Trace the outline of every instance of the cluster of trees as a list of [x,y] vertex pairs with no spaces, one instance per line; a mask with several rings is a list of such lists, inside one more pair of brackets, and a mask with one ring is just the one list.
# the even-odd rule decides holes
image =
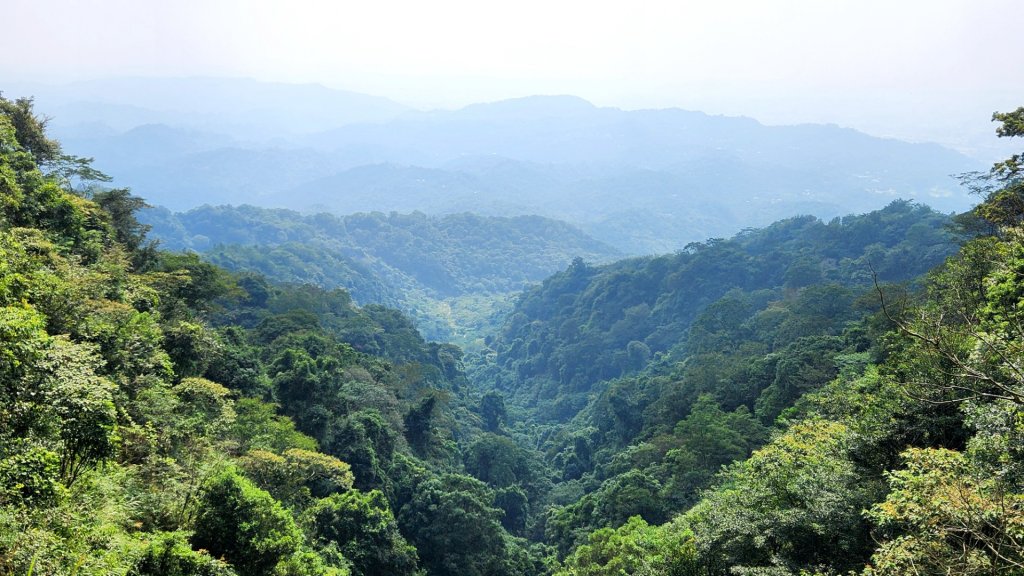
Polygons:
[[[239,267],[249,271],[261,264],[258,256],[244,249],[248,246],[271,246],[283,253],[302,255],[301,251],[319,247],[369,267],[370,271],[357,271],[387,279],[396,275],[407,276],[418,287],[441,297],[484,292],[509,292],[539,281],[563,267],[575,254],[606,261],[619,253],[561,221],[535,216],[497,217],[466,213],[432,217],[417,211],[410,214],[372,212],[340,216],[324,213],[307,216],[288,210],[273,210],[248,206],[205,206],[174,215],[165,209],[146,210],[141,216],[154,227],[153,234],[169,247],[209,252],[216,258],[240,258]],[[350,271],[333,272],[293,269],[294,278],[323,279],[341,287],[349,280]],[[363,295],[353,290],[357,298]]]
[[[638,373],[597,383],[583,394],[567,391],[545,410],[543,400],[530,412],[539,423],[542,447],[557,481],[551,493],[550,507],[537,522],[547,540],[564,552],[583,542],[590,531],[605,526],[617,527],[635,514],[652,523],[661,523],[694,505],[725,465],[745,458],[766,443],[779,418],[787,419],[800,398],[821,388],[840,375],[858,374],[877,357],[876,339],[884,333],[878,317],[877,297],[858,288],[833,284],[820,284],[797,288],[760,289],[750,292],[735,288],[700,312],[681,341]],[[532,402],[531,398],[513,394],[511,403]]]

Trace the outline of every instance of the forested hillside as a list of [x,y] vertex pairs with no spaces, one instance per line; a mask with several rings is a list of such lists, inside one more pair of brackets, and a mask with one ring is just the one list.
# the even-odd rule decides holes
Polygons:
[[794,218],[726,240],[713,240],[667,256],[626,260],[605,266],[590,266],[580,260],[521,296],[499,333],[491,341],[493,362],[475,363],[473,379],[494,385],[533,436],[553,474],[544,516],[536,518],[533,531],[565,553],[582,543],[591,530],[622,525],[633,515],[658,524],[694,505],[723,465],[745,458],[768,441],[774,423],[804,395],[816,391],[841,374],[857,374],[870,364],[880,329],[875,282],[909,283],[958,249],[950,218],[913,203],[897,202],[880,211],[825,223],[811,217]]
[[[763,358],[777,358],[773,387],[786,382],[797,404],[776,419],[769,442],[746,458],[727,465],[687,510],[668,521],[639,506],[629,521],[608,522],[605,490],[556,512],[547,532],[582,544],[571,553],[557,574],[824,574],[861,573],[867,575],[944,574],[1024,574],[1021,528],[1024,524],[1020,445],[1023,382],[1019,367],[1024,353],[1020,313],[1024,300],[1024,234],[1024,182],[1019,154],[972,179],[984,202],[958,219],[960,228],[977,234],[952,257],[928,274],[921,289],[909,292],[890,286],[877,286],[880,312],[844,329],[840,339],[847,345],[860,338],[863,348],[832,357],[833,374],[815,379],[825,386],[810,391],[807,378],[786,377],[795,365],[820,366],[823,354],[794,355],[787,350]],[[745,405],[729,413],[714,404],[727,405],[730,385],[698,398],[683,421],[650,432],[645,440],[615,454],[609,467],[628,470],[647,467],[654,473],[623,474],[618,502],[649,502],[652,494],[673,495],[697,464],[728,452],[741,455],[760,432]],[[995,114],[1001,136],[1024,136],[1024,107],[1009,114]],[[570,528],[596,516],[602,527],[584,536]],[[719,386],[738,381],[729,375],[716,381]],[[774,402],[785,387],[767,396]]]
[[[541,398],[576,393],[587,394],[594,383],[637,371],[669,351],[679,352],[674,356],[706,352],[723,353],[745,340],[754,340],[769,353],[784,344],[775,332],[782,330],[788,339],[802,332],[834,331],[857,314],[851,307],[871,287],[874,275],[883,282],[909,281],[929,270],[956,250],[956,240],[949,230],[950,219],[926,207],[899,200],[880,211],[823,222],[809,216],[780,221],[762,230],[749,230],[729,240],[716,239],[694,244],[672,255],[625,260],[606,266],[591,266],[581,260],[522,295],[493,343],[499,365],[511,375],[499,385],[515,393]],[[789,308],[808,318],[793,319]]]
[[[912,202],[897,201],[880,211],[828,221],[799,216],[732,237],[693,244],[676,253],[599,265],[579,259],[519,297],[501,329],[470,356],[451,343],[427,342],[403,312],[377,304],[357,306],[348,291],[295,283],[279,284],[253,270],[227,270],[195,254],[161,250],[136,216],[146,203],[126,190],[102,186],[107,177],[49,139],[29,100],[0,102],[0,575],[386,575],[783,575],[1024,574],[1024,462],[1019,448],[1024,430],[1024,318],[1024,155],[966,179],[981,196],[978,207],[953,219]],[[430,257],[434,246],[458,246],[467,268],[445,268],[455,286],[476,290],[457,270],[484,270],[485,237],[467,231],[465,244],[429,244],[446,227],[479,223],[471,215],[440,222],[421,215],[308,219],[272,212],[290,223],[278,241],[334,254],[314,226],[370,220],[391,238],[374,258]],[[996,116],[1001,136],[1024,136],[1023,109]],[[213,210],[234,235],[252,227],[244,211]],[[526,232],[544,220],[486,222]]]
[[[534,216],[508,218],[484,217],[466,213],[435,217],[422,214],[370,213],[336,216],[325,213],[307,216],[287,210],[270,210],[247,206],[206,206],[176,215],[159,209],[142,213],[141,220],[152,227],[151,234],[167,249],[209,252],[213,260],[240,269],[274,268],[246,255],[245,247],[257,246],[292,251],[311,245],[342,255],[371,269],[370,273],[383,278],[401,275],[411,282],[394,289],[424,289],[439,297],[483,293],[518,291],[565,267],[574,257],[606,262],[622,255],[613,248],[595,240],[566,223]],[[345,287],[350,271],[293,269],[289,279]],[[352,293],[363,302],[375,302],[371,294]]]
[[576,256],[595,262],[607,262],[622,255],[613,248],[595,240],[566,223],[536,216],[485,217],[467,213],[439,216],[368,213],[338,217],[326,213],[304,216],[294,211],[261,209],[251,206],[206,206],[175,215],[164,209],[144,210],[139,219],[152,227],[150,235],[168,249],[187,249],[202,252],[207,260],[234,271],[256,271],[278,282],[309,283],[328,288],[344,287],[359,304],[383,304],[401,309],[414,318],[419,328],[432,338],[450,340],[475,337],[478,323],[489,323],[488,311],[507,300],[508,296],[566,267]]

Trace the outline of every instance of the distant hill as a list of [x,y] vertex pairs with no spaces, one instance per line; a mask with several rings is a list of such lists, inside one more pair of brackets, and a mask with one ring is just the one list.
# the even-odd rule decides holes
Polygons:
[[476,213],[499,216],[536,214],[567,221],[627,254],[649,254],[677,250],[694,241],[726,236],[799,213],[829,218],[881,208],[896,198],[912,199],[945,212],[965,210],[973,202],[950,175],[982,168],[975,161],[941,146],[878,138],[834,125],[765,126],[750,118],[716,116],[676,109],[628,111],[598,107],[573,96],[540,96],[473,105],[454,111],[415,111],[381,98],[307,85],[269,84],[253,80],[195,79],[126,79],[80,83],[57,88],[16,86],[14,91],[38,90],[39,103],[53,117],[52,127],[70,153],[95,157],[97,167],[117,176],[114,184],[128,186],[151,202],[179,211],[207,203],[251,204],[311,212],[419,211],[431,214]]
[[102,123],[121,133],[144,124],[160,124],[204,130],[257,141],[268,141],[282,135],[321,131],[353,123],[388,121],[410,109],[386,98],[327,88],[317,84],[288,84],[241,78],[184,77],[178,78],[153,78],[125,77],[82,81],[63,85],[23,84],[4,88],[6,96],[35,95],[37,106],[53,118],[52,127],[59,137],[78,124]]

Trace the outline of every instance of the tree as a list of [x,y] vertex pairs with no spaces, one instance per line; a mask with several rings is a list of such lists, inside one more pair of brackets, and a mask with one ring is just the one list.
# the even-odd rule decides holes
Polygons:
[[500,523],[501,511],[492,506],[493,494],[482,482],[470,477],[454,474],[424,480],[417,488],[411,501],[402,508],[399,515],[399,524],[419,552],[421,564],[430,574],[438,576],[496,576],[504,573],[503,562],[507,551]]
[[705,488],[722,467],[748,456],[753,448],[762,444],[767,438],[767,431],[744,405],[730,413],[724,412],[710,394],[702,394],[692,406],[690,414],[675,426],[672,438],[680,444],[666,452],[665,461],[671,469],[671,478],[664,489],[667,497],[677,502],[685,503],[694,501],[698,490]]
[[361,489],[378,488],[385,488],[389,482],[388,470],[395,452],[398,434],[376,410],[362,410],[336,420],[332,425],[330,441],[325,445],[326,451],[340,458],[351,465],[357,486]]
[[[973,218],[982,220],[990,225],[989,231],[997,233],[1000,228],[1018,226],[1024,222],[1024,163],[1024,153],[1018,153],[1005,160],[997,163],[985,174],[971,173],[963,175],[961,179],[973,192],[984,197],[983,201],[969,213]],[[996,130],[998,137],[1024,137],[1024,106],[1013,111],[1004,113],[994,112],[992,120],[1000,123]]]
[[301,448],[307,450],[314,450],[318,447],[315,440],[297,430],[294,421],[278,414],[275,405],[252,398],[242,398],[235,402],[234,406],[236,417],[231,430],[231,438],[238,443],[239,450],[244,452],[253,448],[281,452],[291,448]]
[[177,429],[183,442],[194,444],[204,444],[218,439],[233,423],[235,415],[229,389],[217,383],[201,378],[185,378],[172,389],[179,402],[176,407]]
[[666,502],[660,496],[662,486],[658,479],[641,470],[630,470],[603,483],[600,489],[594,494],[595,504],[592,523],[598,526],[619,526],[635,515],[655,523],[660,523],[667,520]]
[[220,331],[217,338],[219,342],[214,356],[202,376],[224,385],[243,397],[263,397],[269,394],[271,383],[259,356],[259,349],[249,344],[244,330],[238,326],[229,326]]
[[638,516],[634,516],[617,529],[603,528],[589,534],[587,541],[566,558],[562,567],[554,576],[619,576],[627,574],[641,576],[696,576],[705,573],[701,568],[697,555],[693,533],[688,529],[675,523],[670,523],[660,527],[650,526]]
[[535,493],[540,478],[538,472],[540,466],[531,453],[506,436],[484,433],[479,436],[465,449],[464,460],[466,471],[493,487],[502,488],[517,484],[528,488]]
[[0,458],[0,505],[18,505],[34,507],[42,507],[56,503],[62,494],[59,471],[60,458],[55,452],[39,447],[32,447]]
[[49,119],[35,114],[33,98],[23,97],[12,101],[4,98],[0,92],[0,114],[8,119],[14,128],[17,141],[24,149],[30,153],[34,161],[39,167],[48,169],[48,175],[55,177],[63,185],[64,189],[70,191],[74,180],[100,182],[110,182],[111,178],[91,166],[93,159],[64,154],[59,142],[46,136],[46,130]]
[[110,381],[94,374],[99,362],[94,353],[88,346],[68,342],[59,337],[42,364],[53,381],[51,402],[57,419],[61,442],[60,457],[61,476],[67,486],[73,484],[83,471],[113,455],[115,447],[116,410],[113,401],[114,386]]
[[150,275],[161,292],[161,311],[169,318],[189,316],[195,312],[207,312],[216,308],[216,299],[227,296],[237,289],[234,285],[227,271],[205,261],[194,253],[177,253],[161,252],[158,261],[153,264]]
[[895,305],[879,288],[885,314],[908,340],[900,353],[908,359],[901,366],[901,376],[912,395],[929,401],[958,403],[974,399],[986,401],[1007,400],[1024,407],[1024,374],[1019,365],[1024,353],[1024,231],[1018,228],[1004,228],[1002,238],[986,237],[975,239],[964,246],[959,254],[930,276],[928,300],[918,306]]
[[514,534],[521,534],[526,528],[529,511],[529,498],[526,492],[517,485],[496,489],[494,505],[503,512],[501,523],[505,529]]
[[744,406],[731,413],[724,412],[710,394],[702,394],[695,402],[688,417],[677,424],[673,434],[682,441],[682,448],[693,454],[700,469],[709,473],[717,471],[724,465],[746,457],[754,446],[759,445],[767,439],[767,431],[756,420]]
[[44,412],[47,384],[38,372],[38,364],[44,357],[52,339],[45,333],[45,318],[30,306],[0,307],[0,417],[5,424],[0,429],[0,439],[9,441],[15,438],[27,436],[30,430],[38,426]]
[[90,199],[108,214],[118,242],[129,252],[135,270],[143,270],[155,263],[157,258],[156,241],[146,241],[146,235],[152,226],[140,223],[136,217],[138,211],[150,207],[142,198],[135,196],[127,188],[119,188],[93,192]]
[[484,429],[489,432],[497,433],[508,420],[508,416],[503,395],[493,390],[488,392],[481,398],[479,410],[480,416],[483,421]]
[[[933,400],[958,402],[975,398],[1010,401],[1024,407],[1024,374],[1019,365],[1024,353],[1024,250],[1024,232],[1021,228],[1024,218],[1024,154],[1017,154],[994,165],[987,175],[967,175],[964,180],[985,199],[970,212],[973,217],[989,224],[988,235],[973,239],[962,249],[960,254],[931,277],[931,302],[907,313],[887,303],[881,288],[879,292],[886,315],[903,333],[917,343],[919,351],[941,369],[940,385],[923,388],[924,393],[933,395]],[[1012,112],[993,114],[993,120],[1001,122],[996,133],[1001,137],[1024,136],[1024,106]]]
[[35,115],[33,98],[23,97],[12,101],[5,98],[0,93],[0,115],[7,116],[15,130],[15,134],[18,142],[24,149],[31,153],[34,160],[37,164],[46,164],[56,161],[62,153],[60,143],[46,136],[46,127],[49,119]]
[[194,548],[208,551],[214,558],[224,558],[241,574],[256,576],[271,575],[278,564],[300,550],[303,538],[290,513],[269,495],[229,468],[212,478],[204,491],[190,542]]
[[406,542],[398,530],[398,526],[383,494],[379,491],[362,492],[355,490],[348,490],[317,501],[304,514],[312,537],[322,546],[334,544],[351,563],[354,576],[403,576],[416,574],[417,556],[416,550]]
[[179,378],[202,376],[219,355],[221,350],[221,343],[217,333],[200,323],[196,322],[180,321],[168,327],[164,331],[163,348],[168,354],[174,366],[174,372]]
[[437,404],[437,397],[433,395],[427,395],[415,406],[410,409],[403,418],[405,427],[405,436],[410,445],[418,454],[426,455],[433,438],[432,424]]
[[141,557],[128,573],[128,576],[236,576],[236,572],[225,563],[214,558],[205,552],[192,550],[183,536],[179,533],[165,533],[157,536],[146,547]]
[[774,381],[762,391],[755,404],[755,411],[765,425],[771,424],[779,414],[801,396],[826,384],[837,375],[838,369],[833,357],[846,346],[841,338],[829,336],[805,336],[787,346],[776,365]]
[[351,489],[353,484],[353,477],[348,464],[328,455],[313,451],[295,448],[290,448],[280,455],[261,449],[252,450],[240,459],[239,464],[247,476],[278,499],[292,506],[305,506],[312,498],[322,498],[334,493]]
[[171,361],[162,346],[164,337],[155,312],[141,312],[126,303],[109,300],[98,300],[85,303],[84,318],[79,319],[72,332],[73,336],[99,345],[99,354],[105,361],[100,372],[126,387],[134,380],[141,376],[154,376],[167,379],[172,373]]

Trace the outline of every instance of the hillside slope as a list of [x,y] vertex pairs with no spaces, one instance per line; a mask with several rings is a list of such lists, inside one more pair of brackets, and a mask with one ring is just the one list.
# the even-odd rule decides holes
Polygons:
[[527,390],[540,397],[568,392],[586,394],[594,383],[635,371],[646,363],[633,357],[639,349],[647,359],[668,352],[684,339],[698,314],[733,289],[745,291],[772,290],[780,295],[807,286],[825,284],[865,289],[871,286],[873,272],[884,282],[905,281],[921,275],[956,250],[956,242],[947,232],[948,218],[923,206],[896,201],[881,211],[824,222],[808,216],[784,220],[763,229],[747,231],[731,239],[707,241],[672,255],[625,260],[604,266],[590,266],[581,261],[521,295],[500,333],[491,341],[499,363],[511,376],[502,385],[511,391]]

